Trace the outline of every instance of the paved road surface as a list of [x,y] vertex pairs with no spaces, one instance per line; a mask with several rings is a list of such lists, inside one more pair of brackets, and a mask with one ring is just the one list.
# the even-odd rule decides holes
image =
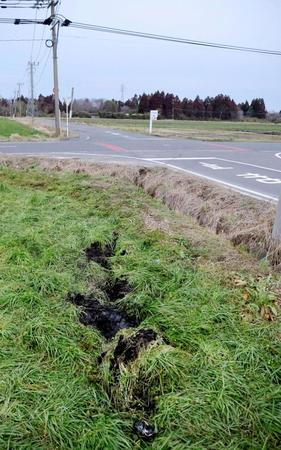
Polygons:
[[77,158],[92,161],[107,161],[145,165],[162,165],[200,176],[227,186],[252,196],[276,202],[281,191],[281,143],[222,143],[175,139],[153,137],[104,128],[77,124],[72,124],[72,130],[79,133],[80,137],[72,140],[23,143],[0,142],[0,154],[13,155],[48,156],[62,158]]

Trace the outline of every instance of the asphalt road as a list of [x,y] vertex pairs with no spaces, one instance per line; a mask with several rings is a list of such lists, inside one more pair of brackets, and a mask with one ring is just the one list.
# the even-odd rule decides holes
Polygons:
[[72,129],[75,133],[79,133],[80,137],[75,139],[58,141],[10,143],[0,142],[0,154],[11,155],[45,156],[59,158],[76,158],[91,161],[102,161],[146,165],[161,165],[199,176],[227,186],[251,196],[273,201],[277,200],[281,192],[281,143],[233,143],[209,142],[153,137],[98,127],[77,124],[73,123]]

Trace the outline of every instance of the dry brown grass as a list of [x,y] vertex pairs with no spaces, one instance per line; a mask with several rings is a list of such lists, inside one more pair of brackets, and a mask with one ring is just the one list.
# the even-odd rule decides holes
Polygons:
[[[43,158],[37,158],[36,163],[41,170],[50,170],[78,172],[83,172],[94,175],[114,177],[127,180],[144,189],[149,195],[162,201],[171,210],[189,217],[195,218],[199,225],[206,227],[216,234],[224,237],[236,246],[241,246],[261,259],[267,259],[274,267],[281,269],[281,250],[271,238],[271,230],[276,210],[276,206],[268,202],[256,200],[210,182],[163,168],[153,168],[126,166],[114,164],[100,163],[93,164],[75,160],[55,160]],[[0,163],[20,168],[34,166],[34,158],[1,158]],[[152,228],[158,227],[169,233],[170,223],[163,219],[159,220],[148,211],[144,218],[145,223]]]
[[[43,140],[55,138],[55,131],[54,127],[46,125],[40,119],[36,118],[32,121],[32,118],[28,117],[23,117],[25,118],[15,118],[16,121],[24,125],[31,127],[46,136],[39,136],[32,139],[34,140]],[[63,127],[61,133],[60,139],[65,139],[67,138],[66,131]],[[79,134],[70,131],[69,136],[71,138],[75,138],[79,137]]]

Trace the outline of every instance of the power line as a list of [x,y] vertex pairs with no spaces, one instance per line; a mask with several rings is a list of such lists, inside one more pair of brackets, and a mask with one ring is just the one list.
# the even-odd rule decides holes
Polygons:
[[31,39],[0,39],[0,42],[30,42],[34,41],[35,42],[44,41],[44,39],[33,39],[35,40]]
[[50,48],[47,54],[47,56],[43,65],[42,69],[35,87],[37,88],[40,83],[41,80],[44,74],[48,63],[51,55],[51,50]]
[[0,8],[6,8],[4,9],[11,8],[36,8],[34,9],[48,8],[50,5],[50,0],[0,0]]
[[0,18],[0,23],[7,24],[21,25],[30,24],[35,24],[33,23],[44,25],[48,25],[52,24],[52,19],[46,21],[30,19],[22,19],[14,18],[16,19],[10,18]]
[[[36,59],[38,61],[40,57],[41,53],[42,45],[42,43],[44,39],[46,30],[46,27],[43,27],[41,38],[41,40],[39,48]],[[48,9],[46,12],[45,20],[47,19],[48,13]]]
[[[143,38],[184,44],[223,49],[236,51],[256,53],[263,54],[268,54],[277,56],[281,56],[281,51],[264,49],[241,46],[209,42],[205,41],[200,41],[189,39],[170,36],[147,33],[129,30],[114,28],[107,27],[96,25],[86,24],[82,23],[70,22],[67,26],[74,28],[87,30],[122,35]],[[63,22],[61,26],[66,26]]]
[[127,36],[136,37],[154,40],[192,45],[212,48],[216,48],[235,51],[281,56],[281,51],[277,50],[264,49],[258,48],[241,46],[226,44],[195,40],[170,36],[147,33],[130,30],[121,29],[83,23],[73,22],[60,16],[50,17],[43,21],[42,20],[22,19],[0,18],[0,23],[15,24],[15,25],[26,24],[31,24],[52,25],[56,22],[60,21],[62,27],[68,27],[99,32],[115,34]]
[[[32,40],[31,52],[30,59],[32,62],[33,57],[34,43],[36,31],[36,24],[37,26],[36,22],[34,23],[33,33]],[[35,16],[35,20],[36,21],[37,19],[37,15],[38,11],[36,8]]]

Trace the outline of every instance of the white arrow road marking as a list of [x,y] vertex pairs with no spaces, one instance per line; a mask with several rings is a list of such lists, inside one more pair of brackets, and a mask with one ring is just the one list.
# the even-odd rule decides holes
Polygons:
[[232,160],[221,158],[214,158],[221,161],[222,161],[244,165],[249,166],[266,170],[268,170],[281,173],[281,170],[271,168],[264,166],[257,165],[255,164],[242,162],[240,161]]
[[184,169],[180,167],[167,163],[159,161],[158,160],[158,164],[161,164],[167,167],[182,171],[186,173],[200,177],[220,184],[228,187],[235,191],[249,196],[255,198],[260,199],[258,200],[265,199],[271,201],[278,202],[278,198],[274,196],[265,194],[249,189],[230,183],[221,180],[216,178],[205,175],[201,173],[190,170]]

